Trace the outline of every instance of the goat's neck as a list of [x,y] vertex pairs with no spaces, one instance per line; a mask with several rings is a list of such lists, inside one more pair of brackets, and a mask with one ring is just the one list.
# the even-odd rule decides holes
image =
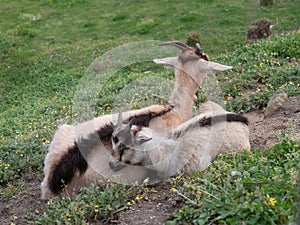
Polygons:
[[159,137],[155,138],[154,135],[152,140],[148,143],[146,143],[148,151],[146,151],[147,157],[146,155],[146,160],[144,163],[145,166],[149,166],[155,168],[155,170],[159,172],[163,172],[164,174],[169,173],[167,172],[173,168],[172,162],[173,164],[177,161],[172,159],[177,156],[173,155],[175,149],[178,144],[178,140],[171,139],[167,137],[161,137],[161,133]]
[[169,100],[171,103],[175,104],[175,109],[179,115],[181,119],[182,122],[187,120],[191,118],[192,114],[192,109],[195,96],[195,94],[200,85],[189,75],[183,72],[182,70],[176,69],[175,72],[175,82],[174,87]]

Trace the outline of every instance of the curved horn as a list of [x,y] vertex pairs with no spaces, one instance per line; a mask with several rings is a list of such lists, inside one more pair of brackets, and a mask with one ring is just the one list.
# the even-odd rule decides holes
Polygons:
[[171,42],[166,42],[159,44],[162,46],[173,46],[178,48],[183,51],[187,50],[191,50],[191,48],[187,45],[181,42],[175,41],[169,41]]
[[201,57],[199,58],[205,59],[203,60],[209,61],[209,57],[205,54],[201,47],[199,43],[196,43],[196,49],[195,53]]
[[203,54],[203,51],[199,43],[196,43],[196,52],[200,54]]
[[129,121],[124,129],[125,132],[128,133],[130,132],[131,128],[134,123],[134,118]]

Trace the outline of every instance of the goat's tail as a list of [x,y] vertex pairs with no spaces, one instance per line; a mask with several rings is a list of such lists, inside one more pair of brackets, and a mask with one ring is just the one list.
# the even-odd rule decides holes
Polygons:
[[249,123],[248,119],[242,115],[233,113],[226,113],[228,114],[217,115],[210,117],[205,117],[199,120],[199,125],[202,126],[211,126],[214,124],[221,122],[240,122],[245,124],[248,125]]
[[87,170],[88,166],[88,164],[81,153],[76,142],[75,141],[74,146],[68,149],[67,153],[63,155],[57,164],[52,167],[55,167],[51,169],[53,169],[52,176],[49,180],[49,188],[54,194],[58,194],[62,191],[64,187],[70,183],[74,177],[77,171],[81,174],[82,174]]

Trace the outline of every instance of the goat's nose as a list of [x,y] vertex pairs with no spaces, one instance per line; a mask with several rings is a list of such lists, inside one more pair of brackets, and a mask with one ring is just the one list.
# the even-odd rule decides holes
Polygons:
[[111,160],[113,161],[109,161],[109,163],[108,163],[110,168],[115,172],[116,172],[124,168],[125,166],[126,168],[126,164],[124,164],[116,160]]
[[109,166],[113,171],[115,167],[115,166],[114,162],[110,161],[109,162]]

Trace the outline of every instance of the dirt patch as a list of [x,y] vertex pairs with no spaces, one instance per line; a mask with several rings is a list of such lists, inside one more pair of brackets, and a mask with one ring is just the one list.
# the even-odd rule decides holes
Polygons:
[[0,198],[0,215],[1,221],[0,219],[1,224],[18,224],[22,225],[27,224],[33,224],[35,223],[25,216],[30,213],[38,214],[41,207],[40,192],[40,185],[41,181],[37,179],[30,182],[24,183],[20,192],[7,200]]
[[[284,104],[277,110],[267,117],[260,111],[253,111],[244,115],[250,120],[250,140],[253,148],[266,149],[270,147],[276,143],[278,138],[283,132],[295,139],[300,139],[300,96],[289,97]],[[172,213],[182,206],[183,202],[178,196],[171,193],[171,186],[167,181],[154,186],[146,195],[143,200],[131,206],[128,210],[120,212],[116,215],[116,219],[110,220],[107,224],[133,225],[138,224],[140,225],[153,224],[159,225],[164,223],[167,219],[171,217]],[[0,212],[1,224],[31,224],[35,223],[26,217],[26,213],[40,213],[41,207],[45,203],[40,200],[40,180],[36,179],[24,184],[21,191],[17,194],[6,200],[1,197],[0,202]]]
[[283,105],[276,111],[272,112],[274,113],[265,118],[264,115],[261,111],[253,111],[244,115],[249,119],[250,123],[250,140],[252,147],[257,148],[262,150],[266,149],[270,147],[276,143],[278,138],[283,132],[291,138],[297,140],[295,139],[300,139],[300,96],[295,96],[287,99]]
[[149,224],[162,225],[169,219],[172,217],[172,213],[179,209],[183,204],[183,199],[176,194],[172,193],[171,190],[172,186],[167,182],[156,184],[153,188],[146,192],[145,198],[141,201],[136,204],[132,205],[128,210],[120,212],[117,216],[117,220],[112,220],[106,223],[111,225],[115,224],[122,225],[145,225]]

